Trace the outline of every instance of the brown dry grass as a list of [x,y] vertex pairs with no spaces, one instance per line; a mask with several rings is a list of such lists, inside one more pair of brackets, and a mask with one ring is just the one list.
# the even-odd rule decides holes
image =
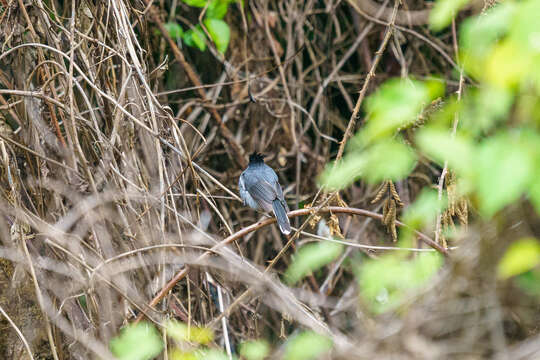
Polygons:
[[[295,287],[285,286],[278,277],[291,261],[292,249],[280,253],[286,241],[274,225],[259,227],[223,247],[215,244],[255,222],[259,216],[239,202],[236,183],[249,151],[263,151],[278,173],[292,208],[322,203],[315,179],[328,161],[336,155],[361,91],[366,95],[387,78],[412,74],[420,79],[437,72],[448,79],[449,92],[457,91],[460,84],[452,79],[455,33],[431,34],[422,27],[430,3],[408,0],[395,15],[395,31],[387,37],[393,2],[384,2],[391,8],[379,12],[380,4],[373,1],[328,2],[246,1],[245,14],[232,4],[226,19],[233,29],[230,47],[223,59],[214,49],[204,53],[178,44],[157,32],[167,20],[176,19],[186,27],[197,22],[198,12],[178,1],[28,1],[0,0],[0,169],[0,260],[0,306],[14,323],[0,322],[1,331],[10,334],[0,341],[0,354],[17,359],[27,356],[22,336],[37,358],[111,358],[107,343],[122,327],[143,313],[158,325],[168,316],[215,330],[217,348],[260,337],[277,341],[305,327],[327,335],[334,341],[333,357],[476,358],[505,354],[514,359],[538,355],[537,314],[526,300],[512,300],[515,312],[504,311],[505,292],[498,293],[492,274],[495,262],[504,247],[501,234],[472,227],[454,262],[399,316],[370,317],[359,304],[353,275],[345,260],[361,251],[372,258],[383,251],[372,246],[391,245],[391,237],[379,222],[369,217],[339,215],[341,231],[347,238],[366,247],[349,247],[339,261]],[[425,161],[410,178],[395,185],[406,206],[427,183],[436,184],[440,171]],[[378,190],[359,182],[340,195],[351,207],[380,211],[381,205],[371,203]],[[180,271],[182,280],[172,282],[172,292],[165,285]],[[155,305],[150,303],[161,290],[165,294]],[[292,224],[300,228],[303,218],[296,217]]]

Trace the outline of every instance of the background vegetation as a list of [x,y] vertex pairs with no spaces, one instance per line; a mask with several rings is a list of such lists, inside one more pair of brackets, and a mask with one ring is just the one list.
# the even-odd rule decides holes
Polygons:
[[[540,1],[439,0],[255,1],[207,0],[114,1],[0,0],[0,358],[12,359],[165,359],[460,358],[532,359],[540,357],[540,52]],[[286,239],[271,219],[244,206],[238,196],[237,181],[251,151],[262,152],[278,174],[291,210],[291,224],[298,230]]]

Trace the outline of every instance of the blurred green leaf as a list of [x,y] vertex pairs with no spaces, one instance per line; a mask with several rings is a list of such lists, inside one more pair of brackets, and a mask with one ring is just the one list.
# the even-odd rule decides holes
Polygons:
[[512,91],[503,87],[486,85],[481,88],[471,91],[465,100],[465,105],[460,113],[460,123],[463,128],[471,132],[473,136],[478,135],[482,132],[489,131],[498,124],[506,120],[508,113],[512,106],[514,98]]
[[430,26],[433,30],[437,31],[441,30],[447,26],[451,23],[453,18],[457,15],[458,11],[467,4],[470,0],[438,0],[430,12],[429,16],[429,20]]
[[479,16],[465,20],[460,31],[460,39],[461,59],[466,71],[477,77],[482,77],[485,69],[485,60],[493,48],[496,43],[509,29],[516,11],[517,7],[515,2],[507,1],[496,6]]
[[228,10],[229,3],[233,2],[229,0],[211,0],[211,1],[206,12],[205,17],[208,19],[223,19],[225,16]]
[[540,242],[534,238],[523,238],[511,244],[505,253],[498,265],[498,278],[505,279],[523,273],[532,269],[540,263]]
[[306,360],[315,359],[324,353],[328,352],[332,347],[332,341],[328,338],[311,331],[305,331],[289,339],[286,345],[284,360]]
[[196,342],[202,344],[207,344],[213,340],[214,335],[211,329],[192,326],[188,329],[187,324],[172,320],[170,320],[165,323],[165,327],[167,331],[167,335],[173,338],[178,341]]
[[[392,79],[387,81],[373,94],[366,99],[366,110],[368,114],[368,118],[365,129],[360,134],[363,144],[368,144],[382,137],[393,135],[399,127],[407,125],[416,120],[423,106],[427,105],[438,92],[434,90],[435,83],[431,84],[430,89],[422,82],[409,79]],[[439,82],[440,93],[442,93],[443,85]]]
[[446,206],[446,199],[443,195],[443,199],[439,200],[438,195],[436,190],[428,188],[424,188],[413,203],[406,208],[403,214],[403,220],[406,224],[414,229],[419,229],[424,226],[428,226],[435,223],[437,213],[440,209],[442,211]]
[[540,54],[540,22],[537,20],[540,13],[540,1],[536,0],[528,0],[520,2],[513,17],[509,31],[509,40],[513,42],[520,47],[520,53]]
[[[531,74],[531,82],[535,84],[536,86],[536,92],[540,94],[540,55],[537,55],[533,58],[531,68],[533,70]],[[535,114],[537,123],[538,125],[540,122],[538,113],[540,113],[540,112],[536,112]]]
[[518,286],[527,293],[531,295],[540,297],[540,270],[539,268],[520,274],[516,276],[515,280]]
[[399,180],[407,176],[413,168],[416,160],[415,155],[409,147],[401,142],[394,140],[387,139],[378,142],[372,146],[362,151],[349,152],[335,168],[333,164],[329,164],[321,176],[320,182],[332,189],[340,189],[345,187],[356,179],[360,177],[371,183],[376,183],[386,179]]
[[537,164],[536,173],[533,177],[534,181],[531,182],[531,186],[529,190],[529,193],[531,202],[535,208],[537,214],[540,215],[540,181],[537,179],[540,179],[540,166],[539,167]]
[[204,22],[210,36],[215,44],[218,51],[223,55],[227,49],[230,39],[230,29],[227,23],[221,20],[217,19],[206,19]]
[[418,131],[415,139],[421,150],[436,160],[441,166],[447,160],[451,168],[459,172],[463,175],[469,174],[473,165],[472,160],[474,149],[472,142],[459,134],[452,136],[449,129],[443,128],[426,127]]
[[380,142],[365,151],[365,155],[366,159],[365,172],[363,176],[368,182],[377,183],[385,179],[389,179],[395,181],[400,180],[408,175],[413,168],[416,158],[410,147],[401,142],[394,140],[385,140]]
[[439,270],[443,263],[442,257],[439,253],[434,252],[430,253],[422,253],[412,260],[403,259],[400,255],[386,255],[376,260],[370,260],[361,266],[358,277],[360,288],[360,293],[369,306],[372,311],[376,313],[382,313],[394,309],[403,300],[404,296],[423,285]]
[[205,51],[206,47],[205,36],[200,25],[197,25],[197,26],[191,29],[184,33],[183,38],[184,42],[189,46],[193,47],[193,46],[197,47],[200,51]]
[[190,6],[202,8],[205,7],[208,1],[209,0],[181,0],[185,3]]
[[270,346],[266,341],[262,340],[257,340],[253,341],[245,342],[240,345],[240,350],[239,352],[242,357],[248,360],[261,360],[265,358],[269,354],[270,350]]
[[174,360],[198,360],[197,356],[196,356],[194,351],[183,351],[178,348],[174,348],[169,351],[168,355],[169,359]]
[[220,350],[216,349],[201,349],[194,352],[195,355],[197,360],[230,360],[229,356],[224,352]]
[[169,35],[172,39],[177,40],[182,38],[184,33],[183,30],[179,24],[174,22],[169,22],[165,24],[164,25]]
[[312,272],[328,264],[337,258],[343,252],[343,245],[341,244],[327,241],[322,241],[317,243],[312,243],[302,246],[294,258],[292,263],[287,270],[285,274],[285,279],[288,284],[293,284]]
[[[169,359],[174,360],[230,360],[229,356],[221,350],[215,349],[196,349],[189,351],[184,351],[178,348],[173,348],[169,353]],[[235,360],[237,359],[234,355],[231,359]]]
[[163,348],[163,343],[160,334],[153,325],[145,322],[140,323],[135,325],[131,325],[121,330],[120,334],[109,342],[111,350],[116,357],[122,360],[144,360],[153,358],[160,354]]
[[475,169],[477,173],[476,182],[476,187],[480,202],[480,211],[484,216],[488,217],[492,216],[503,207],[515,200],[526,190],[531,179],[533,168],[532,159],[527,148],[521,143],[521,139],[518,135],[513,137],[508,133],[505,132],[485,140],[478,148],[475,158]]
[[[495,46],[492,53],[487,60],[486,66],[484,70],[484,77],[487,82],[503,88],[509,88],[517,86],[522,80],[525,75],[529,72],[532,59],[528,56],[524,56],[514,42],[508,41],[504,41]],[[518,56],[515,54],[521,54]]]
[[337,164],[333,163],[327,164],[325,170],[320,176],[319,183],[331,189],[340,189],[344,188],[360,177],[365,167],[366,161],[365,156],[364,158],[360,152],[353,152],[348,154]]

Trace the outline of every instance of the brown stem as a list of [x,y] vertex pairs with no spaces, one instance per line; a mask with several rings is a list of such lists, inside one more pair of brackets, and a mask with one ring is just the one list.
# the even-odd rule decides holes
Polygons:
[[[191,66],[186,60],[183,54],[178,47],[175,42],[170,36],[159,16],[158,12],[152,7],[151,7],[150,12],[153,20],[159,28],[162,35],[167,41],[171,49],[176,60],[181,64],[188,77],[195,87],[195,89],[201,98],[203,103],[207,101],[207,97],[199,78]],[[209,110],[212,116],[218,124],[223,136],[235,154],[234,160],[243,168],[247,167],[247,162],[244,156],[244,151],[241,145],[237,142],[232,133],[226,126],[220,115],[215,108],[209,107]],[[151,6],[151,4],[152,0],[146,0],[147,5]]]
[[[429,20],[430,9],[426,9],[422,10],[398,10],[395,19],[395,23],[401,25],[414,25],[419,26],[428,24]],[[371,0],[349,0],[350,3],[354,3],[360,9],[369,16],[376,17],[380,19],[388,20],[391,16],[392,12],[392,8],[388,7],[384,8],[381,15],[376,16],[377,12],[381,11],[381,5]]]
[[347,127],[340,144],[336,158],[336,164],[342,158],[346,143],[351,136],[355,128],[358,115],[360,109],[367,92],[368,86],[371,80],[375,75],[375,71],[394,29],[394,24],[396,17],[398,6],[401,0],[395,0],[392,16],[381,45],[377,51],[371,67],[367,75],[350,119]]
[[[194,263],[202,261],[222,247],[231,243],[243,237],[252,232],[276,222],[276,219],[272,217],[253,224],[242,229],[226,238],[199,256]],[[151,308],[156,306],[176,284],[184,278],[188,272],[188,267],[184,267],[167,283],[151,301],[148,305]],[[326,212],[346,214],[357,215],[371,217],[375,219],[382,219],[382,215],[372,211],[355,208],[348,208],[333,206],[320,209],[320,212],[326,213]],[[415,234],[426,244],[446,256],[450,255],[447,250],[426,235],[420,232],[415,230]],[[314,209],[312,208],[293,210],[286,215],[290,218],[310,215]],[[142,312],[135,321],[136,324],[145,316]],[[405,224],[396,220],[396,225],[403,227],[409,227]]]

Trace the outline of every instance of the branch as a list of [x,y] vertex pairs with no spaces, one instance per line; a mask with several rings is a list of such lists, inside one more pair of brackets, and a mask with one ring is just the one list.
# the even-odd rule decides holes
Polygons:
[[[186,60],[183,54],[178,47],[175,42],[170,36],[162,21],[161,21],[158,13],[155,9],[151,7],[150,12],[152,18],[159,28],[162,35],[167,41],[176,59],[180,64],[195,87],[204,104],[207,99],[206,94],[203,89],[203,86],[198,76],[190,65]],[[227,127],[219,114],[215,108],[208,108],[211,114],[220,127],[221,133],[233,151],[235,156],[233,160],[237,162],[242,168],[246,167],[247,163],[244,157],[244,151],[241,145],[236,140],[232,132]],[[151,6],[152,0],[146,0],[147,6]]]
[[[428,24],[429,20],[430,9],[426,9],[422,10],[398,10],[395,19],[395,23],[401,25],[416,25],[416,26]],[[375,15],[381,10],[381,5],[372,0],[349,0],[349,2],[353,7],[357,7],[369,16],[378,18],[379,19],[390,20],[393,9],[389,7],[384,7],[380,16]]]
[[[205,259],[209,256],[216,253],[217,250],[243,237],[252,232],[276,222],[276,218],[272,217],[250,225],[229,236],[206,251],[197,258],[194,263],[199,262]],[[350,208],[331,206],[320,209],[321,213],[338,213],[365,216],[381,220],[383,215],[372,211],[356,208]],[[151,308],[155,307],[167,294],[174,286],[186,276],[188,272],[188,268],[184,267],[164,286],[148,305]],[[447,250],[426,235],[420,232],[415,230],[415,234],[426,244],[446,256],[450,255]],[[310,215],[314,208],[308,208],[291,211],[286,215],[290,218]],[[140,313],[134,323],[138,323],[144,317],[144,313]],[[396,225],[403,227],[409,227],[409,226],[396,220]]]
[[367,91],[370,81],[375,75],[375,71],[389,40],[392,35],[399,4],[400,4],[401,0],[395,0],[394,8],[393,8],[390,21],[387,28],[385,35],[378,49],[372,62],[372,65],[367,75],[363,86],[361,90],[352,114],[340,144],[335,162],[336,165],[341,159],[347,142],[355,129],[356,124],[359,112]]

